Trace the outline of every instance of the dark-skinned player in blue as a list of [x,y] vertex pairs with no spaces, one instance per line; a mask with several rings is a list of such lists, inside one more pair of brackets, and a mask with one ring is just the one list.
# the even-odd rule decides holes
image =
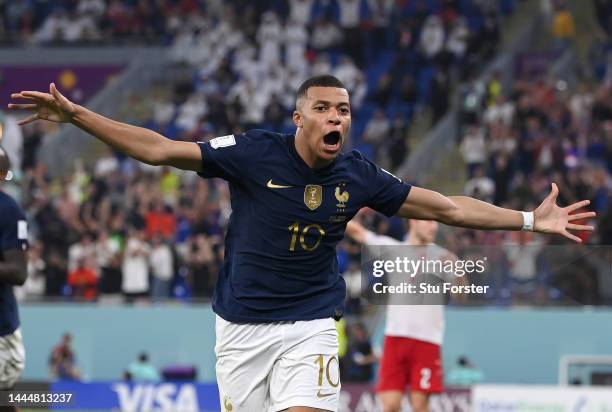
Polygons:
[[[6,152],[0,146],[0,390],[11,390],[20,377],[25,365],[25,350],[22,338],[17,304],[13,291],[13,287],[23,285],[27,277],[27,261],[28,235],[27,222],[23,212],[17,202],[9,195],[2,190],[2,181],[11,180],[10,161]],[[10,406],[0,406],[0,411],[13,411],[18,410]]]
[[579,242],[568,230],[593,230],[572,221],[595,216],[592,212],[570,214],[589,203],[584,201],[562,208],[555,204],[558,188],[553,184],[551,193],[534,212],[526,212],[504,209],[469,197],[457,196],[446,197],[436,192],[408,185],[366,159],[357,151],[342,153],[341,148],[352,124],[348,90],[335,77],[325,75],[308,79],[298,90],[293,118],[296,128],[294,136],[253,129],[242,134],[217,137],[206,144],[172,141],[150,130],[113,121],[69,101],[51,84],[49,93],[25,91],[11,95],[22,102],[8,105],[12,109],[33,111],[21,124],[25,124],[39,119],[71,123],[131,157],[152,165],[166,165],[197,172],[204,178],[219,177],[229,181],[233,212],[227,229],[224,265],[220,271],[213,299],[213,308],[217,315],[216,334],[217,375],[222,410],[240,412],[288,410],[292,412],[337,411],[340,385],[337,355],[338,345],[334,319],[342,316],[346,285],[338,272],[335,247],[342,238],[346,224],[360,208],[368,206],[389,216],[438,221],[450,225],[489,230],[532,230],[544,233],[557,233]]

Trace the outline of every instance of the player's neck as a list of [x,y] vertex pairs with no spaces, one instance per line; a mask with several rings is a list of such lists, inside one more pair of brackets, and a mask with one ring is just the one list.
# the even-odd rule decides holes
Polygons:
[[312,169],[319,169],[323,168],[327,166],[333,162],[333,160],[322,159],[319,157],[309,148],[306,137],[301,133],[299,128],[295,135],[295,148],[298,154],[303,161]]

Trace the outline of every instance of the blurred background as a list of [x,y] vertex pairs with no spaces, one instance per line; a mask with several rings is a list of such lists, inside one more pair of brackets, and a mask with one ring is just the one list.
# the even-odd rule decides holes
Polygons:
[[[507,398],[520,401],[512,410],[549,407],[609,409],[612,405],[612,221],[612,0],[100,0],[0,0],[0,108],[6,108],[11,91],[46,90],[51,81],[72,100],[114,119],[150,128],[173,140],[198,141],[255,128],[293,133],[292,114],[296,89],[309,76],[331,72],[349,88],[354,120],[346,149],[354,149],[411,183],[453,195],[464,194],[518,210],[533,210],[547,194],[552,180],[559,186],[561,205],[588,198],[597,214],[595,233],[581,233],[583,246],[525,233],[478,232],[441,227],[437,242],[460,256],[482,244],[499,251],[501,263],[492,294],[448,305],[443,353],[447,392],[432,400],[431,411],[481,410],[477,399],[489,399],[503,409]],[[219,411],[214,372],[214,317],[209,304],[223,254],[223,238],[230,211],[228,184],[173,169],[147,166],[113,151],[73,127],[40,122],[19,128],[14,116],[0,109],[0,131],[16,177],[1,188],[20,200],[30,223],[29,279],[17,290],[27,355],[24,386],[74,390],[81,410],[152,410],[166,401],[171,410]],[[378,411],[373,390],[377,364],[360,364],[365,341],[379,357],[384,329],[384,307],[369,304],[360,294],[360,246],[347,239],[338,248],[339,265],[347,281],[347,316],[340,324],[343,373],[342,411]],[[404,222],[367,211],[358,218],[372,231],[401,239],[405,233]]]

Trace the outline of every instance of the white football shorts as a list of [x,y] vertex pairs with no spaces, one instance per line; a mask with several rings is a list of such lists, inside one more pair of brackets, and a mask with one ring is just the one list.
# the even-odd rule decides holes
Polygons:
[[12,333],[0,337],[0,390],[6,390],[13,387],[20,377],[25,365],[25,349],[23,343],[22,335],[19,328]]
[[252,324],[240,324],[229,322],[216,315],[216,374],[220,394],[221,412],[274,412],[297,406],[305,406],[330,411],[337,411],[340,389],[340,382],[338,356],[338,337],[334,320],[330,318],[305,321]]

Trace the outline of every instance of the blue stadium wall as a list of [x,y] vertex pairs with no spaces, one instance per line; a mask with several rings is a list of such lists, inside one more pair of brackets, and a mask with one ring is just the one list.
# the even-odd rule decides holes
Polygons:
[[[26,380],[48,380],[48,360],[51,349],[66,331],[72,333],[79,368],[86,380],[119,380],[125,368],[142,351],[148,351],[155,366],[192,365],[197,367],[199,381],[214,382],[214,315],[208,306],[113,307],[82,305],[27,305],[21,307],[22,328],[27,350],[27,364],[24,376]],[[444,349],[444,362],[447,370],[459,355],[466,354],[485,374],[487,383],[530,383],[557,384],[558,362],[560,356],[568,354],[593,355],[612,355],[612,310],[569,309],[466,309],[448,308],[447,313],[446,343]],[[375,344],[382,345],[382,326],[374,333]]]

